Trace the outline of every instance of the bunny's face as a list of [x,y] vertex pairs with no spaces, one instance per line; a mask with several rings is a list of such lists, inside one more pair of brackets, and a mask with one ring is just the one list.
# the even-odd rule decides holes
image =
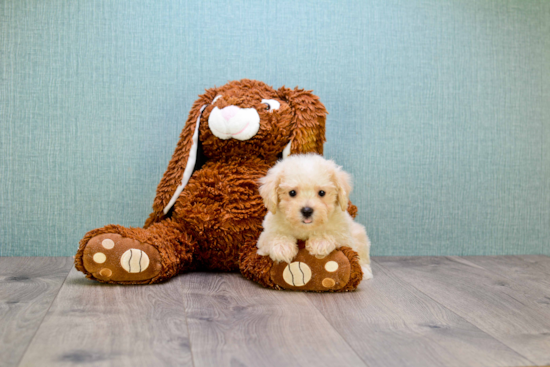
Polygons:
[[202,113],[199,138],[206,158],[220,158],[224,156],[256,156],[269,160],[277,159],[291,140],[293,129],[293,110],[287,101],[279,96],[277,91],[261,82],[253,81],[239,81],[230,83],[222,87],[208,90],[205,97],[210,102]]

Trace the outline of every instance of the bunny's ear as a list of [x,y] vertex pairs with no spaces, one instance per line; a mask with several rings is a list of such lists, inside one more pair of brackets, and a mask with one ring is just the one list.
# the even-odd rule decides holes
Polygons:
[[171,208],[183,190],[193,172],[197,158],[198,148],[198,139],[200,123],[200,119],[203,111],[211,101],[216,92],[213,90],[208,90],[205,94],[200,96],[199,98],[193,105],[185,125],[180,135],[180,138],[174,153],[169,163],[168,167],[157,188],[157,193],[153,205],[153,212],[146,223],[147,226],[163,218]]
[[293,110],[293,130],[289,147],[285,148],[284,156],[291,154],[316,153],[323,154],[323,144],[325,141],[325,125],[327,112],[325,106],[320,102],[319,98],[311,93],[313,91],[308,91],[296,88],[293,90],[282,86],[277,92],[280,98],[286,101],[290,105]]

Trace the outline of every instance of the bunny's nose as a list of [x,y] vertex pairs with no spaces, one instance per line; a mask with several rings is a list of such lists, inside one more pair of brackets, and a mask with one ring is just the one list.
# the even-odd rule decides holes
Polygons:
[[223,117],[226,121],[228,121],[238,113],[240,109],[239,107],[233,105],[225,107],[221,111],[221,113]]
[[304,217],[304,218],[308,218],[313,214],[314,210],[310,207],[303,207],[301,210],[301,212]]

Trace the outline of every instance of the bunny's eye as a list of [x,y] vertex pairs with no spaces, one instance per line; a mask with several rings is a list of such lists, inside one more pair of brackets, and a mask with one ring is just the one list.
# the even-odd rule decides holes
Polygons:
[[296,192],[295,190],[291,190],[290,192],[289,190],[289,196],[294,197],[298,194]]
[[272,99],[263,99],[261,102],[261,103],[266,104],[266,110],[268,111],[272,110],[276,110],[280,108],[280,102],[276,100]]

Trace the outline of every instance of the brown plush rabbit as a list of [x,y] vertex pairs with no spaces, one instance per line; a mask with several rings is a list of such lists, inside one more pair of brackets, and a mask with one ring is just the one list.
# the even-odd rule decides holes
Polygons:
[[[320,291],[341,291],[355,289],[362,277],[355,253],[344,247],[328,256],[340,264],[340,271],[328,275],[335,278],[330,287],[324,287],[314,280],[328,277],[322,265],[327,259],[320,260],[310,256],[303,249],[296,258],[300,257],[300,264],[307,263],[312,275],[302,286],[286,282],[284,274],[292,270],[292,264],[273,264],[270,258],[257,255],[256,243],[262,230],[261,224],[266,212],[258,190],[258,182],[278,160],[289,154],[314,152],[322,154],[325,132],[326,108],[310,91],[283,87],[276,90],[259,81],[245,80],[230,82],[222,87],[209,89],[194,103],[170,163],[158,187],[153,209],[143,228],[128,228],[117,225],[110,225],[88,232],[81,241],[75,260],[76,267],[89,278],[107,283],[128,284],[144,284],[161,282],[183,272],[201,269],[228,271],[240,270],[244,276],[268,287]],[[356,208],[350,205],[350,213],[355,214]]]

